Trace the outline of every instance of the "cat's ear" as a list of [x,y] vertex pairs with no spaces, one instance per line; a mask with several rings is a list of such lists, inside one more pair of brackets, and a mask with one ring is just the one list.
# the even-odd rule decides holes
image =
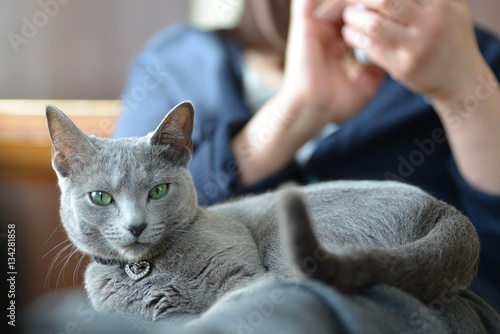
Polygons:
[[93,146],[88,137],[81,131],[75,125],[64,113],[52,105],[46,105],[46,114],[49,132],[55,153],[53,157],[53,167],[63,176],[68,176],[70,173],[72,161],[79,160],[91,153]]
[[182,102],[170,110],[161,123],[153,133],[150,140],[153,145],[168,145],[178,149],[181,152],[187,152],[192,153],[193,147],[191,137],[193,129],[194,110],[193,105],[189,102]]

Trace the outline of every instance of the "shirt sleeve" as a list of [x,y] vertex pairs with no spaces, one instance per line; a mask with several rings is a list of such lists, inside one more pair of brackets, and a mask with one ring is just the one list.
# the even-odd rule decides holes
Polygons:
[[202,131],[206,132],[203,139],[194,143],[194,153],[190,168],[198,195],[198,202],[202,205],[209,205],[233,197],[251,193],[257,193],[276,188],[281,184],[287,181],[291,181],[302,182],[299,168],[295,162],[292,163],[282,170],[253,185],[243,187],[239,185],[239,173],[238,164],[232,152],[231,143],[233,137],[246,122],[248,120],[241,120],[230,122],[220,121],[209,126],[205,125]]

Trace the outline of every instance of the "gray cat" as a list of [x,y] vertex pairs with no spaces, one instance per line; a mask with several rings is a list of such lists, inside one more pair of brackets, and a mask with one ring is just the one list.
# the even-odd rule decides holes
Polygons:
[[469,220],[455,209],[415,187],[390,181],[336,181],[300,187],[294,186],[205,208],[199,207],[189,168],[192,151],[193,107],[186,101],[173,108],[154,132],[140,138],[106,139],[85,135],[60,111],[51,105],[47,107],[48,126],[54,149],[53,166],[57,174],[61,191],[61,219],[70,239],[78,249],[94,258],[85,272],[85,288],[95,309],[107,313],[135,314],[151,320],[166,319],[185,321],[197,317],[207,311],[214,312],[226,306],[251,290],[261,286],[308,277],[324,281],[343,291],[358,289],[376,283],[389,284],[408,292],[426,303],[446,292],[469,284],[477,269],[479,246],[477,234]]

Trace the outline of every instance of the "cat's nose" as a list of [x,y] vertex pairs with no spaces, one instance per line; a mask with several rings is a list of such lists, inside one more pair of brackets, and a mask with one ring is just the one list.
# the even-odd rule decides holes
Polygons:
[[129,225],[127,229],[129,230],[134,237],[139,237],[142,233],[146,227],[148,225],[145,223],[140,223],[142,224],[133,225]]

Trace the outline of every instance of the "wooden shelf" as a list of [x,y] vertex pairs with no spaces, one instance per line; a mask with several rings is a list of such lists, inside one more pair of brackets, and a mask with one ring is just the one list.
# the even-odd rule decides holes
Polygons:
[[46,178],[51,179],[55,177],[50,163],[51,153],[51,144],[47,128],[45,109],[47,104],[52,104],[67,114],[83,132],[101,137],[111,137],[114,131],[115,123],[121,109],[120,100],[0,100],[0,179],[37,178]]

